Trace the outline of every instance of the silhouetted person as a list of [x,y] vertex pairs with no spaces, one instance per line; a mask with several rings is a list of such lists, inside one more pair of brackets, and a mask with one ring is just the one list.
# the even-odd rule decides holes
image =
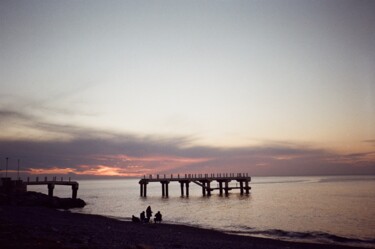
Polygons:
[[146,220],[145,213],[143,210],[140,215],[140,220],[143,222],[147,221]]
[[140,221],[140,219],[139,218],[134,216],[133,214],[132,216],[132,222],[139,223]]
[[162,215],[159,210],[155,215],[154,222],[156,223],[158,223],[156,222],[161,223],[162,219]]
[[146,210],[146,215],[148,220],[150,220],[152,216],[152,211],[150,206],[148,206]]

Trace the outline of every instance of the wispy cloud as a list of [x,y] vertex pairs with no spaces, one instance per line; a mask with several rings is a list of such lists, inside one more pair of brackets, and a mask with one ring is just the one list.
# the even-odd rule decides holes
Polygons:
[[2,119],[2,123],[5,120],[13,120],[18,119],[16,120],[29,119],[30,117],[30,116],[20,112],[8,110],[0,110],[0,116]]
[[363,141],[364,143],[368,143],[375,147],[375,139],[368,139],[370,140],[365,140]]

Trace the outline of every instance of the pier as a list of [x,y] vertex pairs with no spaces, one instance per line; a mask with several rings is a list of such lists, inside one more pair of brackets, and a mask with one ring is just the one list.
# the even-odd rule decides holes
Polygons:
[[59,181],[56,177],[51,178],[53,179],[52,180],[48,180],[46,176],[41,182],[38,177],[37,176],[35,181],[30,181],[29,177],[26,182],[23,183],[27,186],[30,185],[47,185],[48,189],[48,194],[51,198],[53,196],[53,192],[55,187],[55,185],[60,185],[71,186],[72,190],[72,199],[76,199],[77,197],[78,190],[79,186],[78,182],[74,181],[70,181],[70,177],[68,181],[64,181],[62,177]]
[[[178,174],[174,176],[172,173],[168,178],[166,174],[160,175],[152,176],[154,175],[145,176],[139,181],[140,187],[140,197],[147,197],[147,185],[152,182],[157,182],[161,183],[162,191],[162,197],[169,197],[169,183],[174,182],[178,182],[180,185],[181,193],[181,197],[185,196],[188,197],[189,195],[189,190],[190,182],[199,185],[202,189],[202,196],[211,196],[212,191],[219,190],[219,194],[222,196],[224,194],[229,196],[229,191],[235,189],[239,189],[241,195],[245,194],[249,194],[250,187],[249,183],[251,180],[247,173],[227,173],[223,174],[186,174],[182,175]],[[239,187],[228,186],[231,181],[235,181],[239,183]],[[212,187],[211,182],[215,181],[218,183],[218,187]]]

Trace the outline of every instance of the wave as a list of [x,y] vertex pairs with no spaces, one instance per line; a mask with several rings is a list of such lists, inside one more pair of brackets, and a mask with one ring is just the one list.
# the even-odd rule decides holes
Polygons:
[[255,181],[250,183],[253,184],[273,184],[288,183],[294,183],[307,182],[310,180],[303,180],[297,179],[299,180],[295,179],[297,180],[286,180],[270,181],[257,182]]
[[261,230],[256,230],[255,228],[247,227],[242,227],[239,229],[244,229],[247,231],[236,231],[232,230],[227,232],[233,234],[253,236],[258,237],[273,238],[286,240],[293,241],[299,241],[323,243],[342,244],[347,244],[358,245],[375,248],[375,238],[371,239],[353,238],[345,237],[327,233],[323,232],[301,232],[287,231],[279,229]]
[[321,177],[317,176],[309,177],[276,177],[268,179],[267,178],[259,177],[259,179],[253,178],[257,180],[255,180],[250,183],[254,185],[261,184],[270,184],[291,183],[318,183],[337,182],[362,181],[360,182],[367,181],[374,181],[375,179],[375,175],[370,175],[368,176],[340,176],[324,177],[326,176]]
[[319,182],[327,183],[328,182],[340,182],[357,181],[374,181],[375,179],[375,177],[373,176],[363,176],[365,177],[354,176],[350,177],[350,176],[348,177],[342,177],[324,178],[319,180]]

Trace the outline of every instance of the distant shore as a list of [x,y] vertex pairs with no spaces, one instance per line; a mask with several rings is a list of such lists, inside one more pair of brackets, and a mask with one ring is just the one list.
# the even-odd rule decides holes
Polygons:
[[291,242],[227,234],[217,231],[180,225],[162,224],[142,224],[116,220],[102,216],[74,213],[67,211],[61,211],[50,208],[38,207],[6,206],[0,206],[0,242],[1,248],[27,248],[34,249],[55,248],[60,249],[76,248],[105,249],[161,248],[236,248],[273,249],[280,248],[299,249],[303,248],[310,249],[341,249],[356,248],[346,246]]

